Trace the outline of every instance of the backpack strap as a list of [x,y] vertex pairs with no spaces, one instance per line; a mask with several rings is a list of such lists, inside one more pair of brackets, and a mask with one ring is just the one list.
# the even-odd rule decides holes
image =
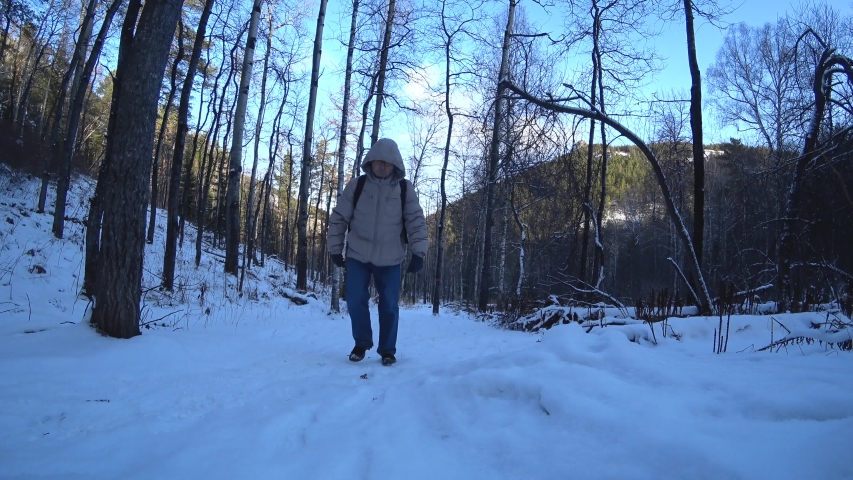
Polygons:
[[[358,178],[354,194],[353,205],[353,217],[355,212],[356,206],[363,190],[366,179],[366,175],[360,175]],[[351,219],[347,229],[348,233],[351,229]]]
[[353,212],[354,212],[360,196],[364,187],[366,179],[366,175],[360,175],[358,178],[354,194],[353,205]]
[[406,204],[406,200],[407,182],[404,178],[399,181],[400,188],[401,206],[401,210],[403,218],[403,222],[402,237],[405,243],[408,243],[408,238],[406,228],[405,208]]

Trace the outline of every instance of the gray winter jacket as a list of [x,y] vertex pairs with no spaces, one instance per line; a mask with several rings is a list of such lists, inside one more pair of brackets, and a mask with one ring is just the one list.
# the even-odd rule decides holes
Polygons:
[[[425,256],[428,244],[428,234],[425,218],[416,193],[411,183],[407,181],[405,210],[401,204],[400,180],[405,178],[405,166],[396,143],[389,139],[380,139],[368,151],[362,165],[366,180],[354,212],[353,204],[357,181],[357,176],[347,184],[330,217],[327,242],[329,254],[342,254],[346,257],[378,266],[400,265],[406,257],[406,245],[402,236],[404,218],[409,241],[408,246],[413,255]],[[373,175],[370,164],[374,160],[380,160],[394,164],[394,174],[382,180]],[[345,236],[348,251],[343,252]]]

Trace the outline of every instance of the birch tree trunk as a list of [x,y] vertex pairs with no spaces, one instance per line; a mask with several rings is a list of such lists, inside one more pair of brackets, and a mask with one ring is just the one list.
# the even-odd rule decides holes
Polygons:
[[242,146],[249,87],[251,79],[260,13],[262,0],[254,0],[245,50],[236,110],[235,115],[228,173],[228,184],[226,200],[226,239],[225,272],[236,276],[238,272],[240,233],[240,208],[239,199],[240,179],[242,171]]
[[491,237],[494,221],[494,199],[498,173],[500,138],[500,128],[503,118],[503,81],[507,74],[508,66],[509,47],[513,29],[514,17],[517,0],[509,0],[509,5],[507,23],[503,41],[501,62],[497,84],[495,100],[495,113],[490,150],[489,166],[486,190],[486,211],[483,241],[482,263],[480,277],[478,310],[483,313],[487,310],[489,301],[491,284],[491,255],[492,241]]
[[307,291],[308,246],[307,241],[308,199],[311,166],[312,162],[313,127],[322,50],[322,36],[327,3],[327,0],[321,0],[315,36],[309,100],[306,117],[305,134],[303,144],[302,163],[299,192],[298,238],[297,247],[297,276],[296,289],[303,292]]
[[245,241],[243,256],[243,264],[238,291],[242,292],[242,287],[246,269],[250,269],[254,246],[255,218],[253,214],[253,205],[255,193],[255,180],[259,158],[260,140],[266,104],[266,85],[268,77],[269,58],[272,49],[273,27],[273,12],[268,8],[268,27],[260,93],[260,104],[255,129],[252,170],[249,180],[249,190],[246,207],[246,218]]
[[[347,133],[353,59],[359,4],[359,0],[353,0],[353,5],[345,71],[344,88],[342,104],[342,113],[338,152],[338,170],[336,194],[336,204],[342,194],[344,187],[344,171],[345,155],[347,144]],[[340,312],[339,302],[340,298],[340,288],[342,280],[342,269],[332,263],[331,310],[335,312]]]

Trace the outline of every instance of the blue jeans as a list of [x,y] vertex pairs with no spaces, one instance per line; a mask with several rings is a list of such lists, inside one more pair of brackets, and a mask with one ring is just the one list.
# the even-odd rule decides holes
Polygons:
[[379,341],[377,351],[380,355],[396,353],[396,345],[399,314],[399,300],[401,273],[401,265],[396,265],[380,267],[369,263],[363,263],[348,257],[346,269],[346,301],[351,320],[353,338],[356,346],[360,346],[369,349],[373,347],[373,341],[369,308],[369,289],[370,279],[372,274],[379,297],[378,314],[379,318]]

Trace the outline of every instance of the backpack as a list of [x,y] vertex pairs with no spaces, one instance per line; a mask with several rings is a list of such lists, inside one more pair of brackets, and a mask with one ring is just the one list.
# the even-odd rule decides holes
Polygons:
[[[401,210],[403,214],[403,227],[401,235],[405,243],[408,244],[408,238],[405,223],[405,211],[406,197],[407,183],[404,178],[399,181],[401,197]],[[366,175],[360,175],[357,180],[356,189],[354,193],[353,206],[353,213],[355,212],[356,206],[365,184],[366,179]]]

